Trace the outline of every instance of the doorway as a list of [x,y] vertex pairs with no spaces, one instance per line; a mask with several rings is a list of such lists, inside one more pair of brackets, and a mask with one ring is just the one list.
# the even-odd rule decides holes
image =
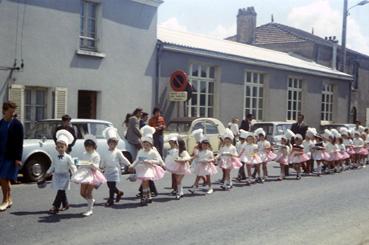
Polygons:
[[89,119],[96,119],[97,93],[98,92],[94,91],[79,90],[78,93],[78,118]]

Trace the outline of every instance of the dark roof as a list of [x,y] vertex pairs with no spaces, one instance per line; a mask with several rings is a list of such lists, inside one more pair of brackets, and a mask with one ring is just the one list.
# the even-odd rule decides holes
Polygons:
[[[278,23],[272,22],[257,27],[255,35],[256,37],[255,42],[252,43],[255,45],[269,44],[278,43],[284,43],[299,42],[310,41],[320,45],[331,47],[333,46],[332,41],[322,38],[309,32],[289,26]],[[347,51],[351,53],[369,58],[369,56],[353,50],[347,48]],[[236,36],[232,36],[225,39],[236,41]],[[338,49],[342,48],[338,44]]]

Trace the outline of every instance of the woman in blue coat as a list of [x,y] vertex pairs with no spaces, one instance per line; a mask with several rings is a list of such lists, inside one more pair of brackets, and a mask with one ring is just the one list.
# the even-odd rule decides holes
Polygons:
[[0,183],[3,195],[3,201],[0,207],[0,211],[4,211],[12,206],[11,187],[11,180],[16,180],[19,168],[22,164],[21,159],[22,159],[23,143],[23,127],[20,121],[17,120],[14,116],[16,107],[15,103],[8,101],[9,102],[4,102],[2,107],[3,117],[0,121]]

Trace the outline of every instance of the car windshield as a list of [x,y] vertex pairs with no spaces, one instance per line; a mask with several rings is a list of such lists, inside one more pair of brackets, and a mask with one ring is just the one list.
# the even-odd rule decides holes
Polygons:
[[27,139],[40,139],[44,138],[48,139],[52,139],[56,128],[60,123],[56,122],[39,122],[27,133],[26,138]]
[[291,128],[291,124],[280,124],[276,125],[276,131],[275,135],[284,135],[286,133],[287,129],[290,129]]
[[170,122],[167,126],[166,131],[175,132],[188,132],[189,129],[191,124],[190,122]]
[[253,125],[252,126],[252,131],[254,131],[258,128],[262,128],[266,133],[266,135],[270,136],[273,135],[273,124],[265,123],[257,123]]

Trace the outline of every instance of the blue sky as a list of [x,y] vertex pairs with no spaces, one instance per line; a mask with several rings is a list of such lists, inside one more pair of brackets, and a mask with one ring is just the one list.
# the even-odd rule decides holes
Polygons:
[[[245,8],[249,6],[254,6],[257,13],[257,25],[261,25],[270,22],[272,13],[276,22],[299,28],[310,32],[314,27],[314,34],[321,36],[336,36],[339,41],[341,40],[342,12],[343,4],[343,0],[165,0],[159,9],[159,24],[168,28],[205,34],[221,38],[235,34],[236,30],[236,16],[239,8]],[[353,8],[348,19],[348,26],[347,45],[351,48],[369,55],[369,4]],[[362,0],[349,0],[349,8]]]

